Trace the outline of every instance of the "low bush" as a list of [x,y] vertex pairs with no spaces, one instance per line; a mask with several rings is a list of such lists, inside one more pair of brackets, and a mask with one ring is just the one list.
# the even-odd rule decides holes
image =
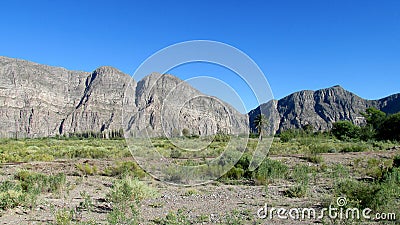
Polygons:
[[95,175],[98,173],[98,169],[96,165],[91,165],[87,163],[83,163],[85,164],[76,164],[75,166],[82,174],[82,175],[86,176],[90,176]]
[[376,201],[375,196],[379,190],[379,186],[375,184],[368,183],[349,179],[347,179],[338,183],[335,188],[336,192],[338,196],[345,196],[349,202],[349,206],[364,208],[370,207],[374,205],[374,201]]
[[370,208],[376,210],[391,210],[395,208],[400,208],[400,203],[398,198],[400,195],[400,168],[395,168],[383,174],[382,179],[374,182],[366,182],[347,179],[343,180],[336,184],[335,191],[338,196],[344,196],[348,199],[349,205],[361,208]]
[[308,166],[303,164],[299,164],[295,166],[291,172],[290,177],[293,181],[299,184],[308,185],[309,181],[309,172],[310,174],[313,170]]
[[225,179],[235,179],[237,180],[243,178],[243,176],[245,172],[245,170],[241,168],[235,167],[232,168],[220,178]]
[[155,197],[158,195],[158,192],[153,188],[149,186],[145,183],[141,181],[136,178],[129,177],[125,177],[122,179],[116,180],[113,184],[112,190],[106,195],[110,202],[117,203],[133,201],[140,201],[146,198]]
[[312,154],[310,155],[306,155],[305,158],[307,161],[312,163],[319,164],[323,162],[324,162],[324,160],[322,156],[316,154]]
[[165,225],[188,225],[192,224],[189,219],[185,214],[185,213],[183,209],[179,209],[175,212],[171,211],[163,218],[157,218],[152,221],[156,224]]
[[284,195],[291,198],[300,198],[305,196],[307,192],[307,185],[296,185],[291,187],[285,191],[284,190]]
[[66,178],[65,174],[61,173],[54,175],[47,175],[39,173],[32,172],[27,170],[21,170],[15,174],[15,179],[19,181],[23,190],[27,192],[35,193],[36,194],[50,192],[50,193],[55,192],[60,192],[64,187],[66,182]]
[[266,158],[263,162],[258,168],[255,175],[256,180],[260,181],[261,183],[265,183],[269,180],[278,179],[282,179],[287,178],[289,170],[287,165],[284,164],[279,161],[273,160]]
[[66,179],[65,175],[60,173],[56,175],[45,175],[40,173],[36,173],[25,170],[21,170],[14,176],[15,180],[8,180],[0,183],[0,209],[3,210],[14,208],[19,206],[23,206],[30,207],[35,205],[37,197],[40,193],[52,193],[54,192],[59,193],[65,185]]
[[121,178],[125,176],[131,176],[141,178],[145,177],[146,173],[137,165],[137,163],[130,161],[126,161],[124,162],[117,162],[115,166],[112,166],[105,168],[101,175],[108,176],[115,176]]
[[347,143],[347,144],[343,146],[340,150],[340,152],[361,152],[366,151],[368,150],[370,146],[366,144],[362,143]]
[[108,224],[139,224],[139,217],[140,201],[144,199],[158,196],[157,190],[149,186],[145,183],[134,178],[127,176],[114,182],[111,191],[105,196],[113,205],[113,210],[108,214],[107,218]]
[[14,208],[18,206],[25,206],[25,205],[30,202],[28,201],[30,197],[26,192],[24,192],[20,184],[13,181],[7,181],[0,183],[0,209],[3,210]]

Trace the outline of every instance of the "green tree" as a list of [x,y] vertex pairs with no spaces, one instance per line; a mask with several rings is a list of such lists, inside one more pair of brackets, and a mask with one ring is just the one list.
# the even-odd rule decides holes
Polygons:
[[367,123],[366,125],[362,127],[360,133],[360,137],[362,140],[366,140],[366,141],[375,139],[379,130],[386,119],[387,115],[383,112],[375,108],[368,108],[365,113],[361,113],[365,118]]
[[268,124],[268,120],[266,119],[265,115],[261,114],[258,114],[255,118],[253,122],[255,127],[256,128],[260,139],[262,139],[262,137],[264,133],[265,129]]
[[387,140],[396,140],[400,141],[400,113],[399,113],[388,116],[387,118],[382,124],[379,129],[379,133],[378,134],[379,138]]
[[371,124],[364,125],[366,126],[361,127],[360,132],[360,139],[365,140],[363,141],[374,140],[376,137],[377,131],[376,131]]
[[333,123],[333,127],[331,131],[333,135],[339,139],[339,140],[356,139],[360,137],[360,127],[359,127],[355,125],[350,121],[345,121],[347,120],[343,121],[340,121]]
[[385,120],[387,116],[385,113],[375,108],[368,108],[365,113],[363,113],[361,114],[365,117],[367,124],[371,125],[374,128],[372,129],[378,130]]

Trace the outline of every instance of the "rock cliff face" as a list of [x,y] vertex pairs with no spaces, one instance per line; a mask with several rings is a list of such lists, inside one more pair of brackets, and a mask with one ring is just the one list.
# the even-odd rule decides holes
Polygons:
[[241,114],[228,104],[214,97],[206,96],[188,84],[171,75],[153,73],[136,83],[131,77],[111,67],[101,67],[92,72],[71,71],[61,68],[42,65],[22,60],[4,57],[0,57],[0,137],[41,137],[86,132],[96,132],[106,136],[111,131],[123,129],[140,133],[144,131],[151,136],[181,136],[183,131],[196,135],[208,135],[221,132],[235,134],[246,133],[248,129],[255,130],[253,123],[255,116],[263,112],[270,121],[268,130],[272,132],[301,127],[308,124],[313,126],[315,130],[328,130],[337,120],[350,120],[357,124],[365,122],[361,114],[369,107],[375,107],[389,114],[400,112],[400,93],[378,100],[366,100],[338,86],[316,91],[302,91],[294,93],[280,100],[273,100],[263,104],[246,115]]
[[250,126],[254,130],[253,122],[256,114],[260,114],[260,107],[268,119],[274,122],[274,128],[269,128],[278,132],[289,129],[296,128],[300,128],[306,125],[311,125],[316,130],[326,130],[331,128],[333,123],[340,120],[349,120],[356,124],[363,124],[365,121],[361,114],[369,107],[375,107],[387,113],[394,113],[400,111],[400,94],[393,95],[383,99],[377,100],[366,100],[346,90],[339,86],[335,86],[330,88],[313,91],[306,90],[294,93],[277,101],[275,100],[269,102],[261,105],[257,108],[249,112]]
[[[101,132],[121,128],[121,108],[125,87],[131,79],[129,76],[111,67],[101,67],[91,73],[76,71],[71,71],[61,68],[46,66],[22,60],[0,57],[0,136],[17,138],[26,137],[36,137],[51,136],[88,131]],[[127,98],[127,104],[134,104],[133,96],[131,101]]]
[[247,115],[243,115],[238,112],[228,104],[214,97],[205,95],[195,89],[187,83],[172,75],[153,73],[139,81],[136,88],[136,104],[138,111],[129,120],[128,128],[135,131],[141,135],[145,129],[149,136],[181,136],[183,130],[187,130],[189,134],[202,136],[207,135],[212,135],[218,133],[225,133],[236,134],[247,133],[249,128]]
[[129,124],[129,129],[141,131],[145,128],[151,136],[167,135],[168,136],[181,135],[183,129],[188,130],[190,134],[201,135],[208,135],[220,132],[229,133],[244,133],[249,129],[247,115],[240,114],[230,106],[216,98],[204,95],[183,81],[171,75],[151,74],[136,84],[129,76],[111,67],[100,67],[91,73],[75,71],[69,71],[63,68],[51,67],[22,60],[0,57],[0,137],[11,137],[15,138],[53,136],[73,133],[94,132],[106,135],[111,131],[123,129],[123,121]]

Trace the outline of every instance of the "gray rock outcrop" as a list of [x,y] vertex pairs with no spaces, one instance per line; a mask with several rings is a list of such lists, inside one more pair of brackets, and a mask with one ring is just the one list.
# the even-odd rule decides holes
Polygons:
[[269,121],[267,129],[271,133],[311,125],[314,129],[323,131],[331,128],[332,123],[341,120],[349,120],[357,124],[365,123],[361,113],[369,107],[375,107],[389,114],[400,112],[400,93],[378,100],[366,100],[338,86],[314,91],[300,91],[278,100],[272,100],[261,105],[247,114],[241,114],[228,104],[215,97],[205,95],[173,75],[153,73],[136,83],[130,76],[112,67],[101,67],[92,72],[72,71],[62,68],[43,65],[23,60],[4,57],[0,57],[0,137],[10,137],[14,138],[54,136],[74,133],[91,132],[106,136],[113,131],[120,130],[133,131],[142,136],[144,131],[150,136],[179,136],[184,131],[193,135],[209,135],[217,133],[244,134],[249,128],[255,132],[253,121],[257,114],[264,113]]
[[42,65],[23,60],[0,57],[0,136],[17,138],[28,137],[39,137],[90,132],[106,136],[112,131],[126,129],[122,122],[129,126],[129,130],[148,131],[150,136],[168,136],[181,135],[183,129],[187,129],[191,135],[208,135],[218,133],[246,133],[248,129],[248,122],[247,115],[242,115],[229,105],[213,97],[205,95],[181,80],[171,75],[154,73],[146,77],[137,83],[129,76],[112,67],[100,67],[91,73],[76,71],[71,71],[61,68]]
[[340,120],[349,120],[356,124],[361,124],[365,123],[365,119],[361,115],[368,107],[375,107],[387,113],[395,113],[400,111],[400,94],[396,94],[379,100],[366,100],[338,86],[314,91],[307,90],[294,93],[277,101],[273,100],[267,103],[261,105],[255,109],[249,112],[250,125],[252,130],[255,130],[253,123],[255,116],[262,111],[270,121],[274,123],[274,127],[275,131],[279,132],[290,129],[297,128],[301,128],[306,125],[311,125],[316,130],[324,131],[330,129],[333,123]]
[[[0,57],[0,136],[17,138],[28,137],[40,137],[92,131],[105,133],[109,130],[121,129],[121,110],[125,87],[131,81],[131,77],[111,67],[100,67],[92,73],[77,71],[71,71],[61,68],[42,65],[23,60]],[[134,104],[134,96],[130,101],[127,97],[126,104]]]
[[150,136],[165,136],[169,137],[182,135],[182,131],[186,129],[189,134],[194,135],[205,136],[220,133],[238,134],[247,133],[249,128],[247,115],[243,115],[239,113],[232,107],[228,104],[214,97],[205,95],[195,89],[187,83],[172,75],[166,74],[153,73],[139,81],[136,88],[136,104],[138,111],[130,119],[128,125],[128,130],[134,130],[141,135],[145,132]]

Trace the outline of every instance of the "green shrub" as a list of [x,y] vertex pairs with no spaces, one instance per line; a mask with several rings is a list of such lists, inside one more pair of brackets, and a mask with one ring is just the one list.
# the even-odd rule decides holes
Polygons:
[[23,190],[27,192],[31,192],[36,194],[50,192],[50,193],[55,192],[60,192],[65,185],[66,181],[66,177],[64,173],[59,173],[55,175],[47,175],[39,173],[32,172],[27,170],[21,170],[15,174],[15,178],[19,181]]
[[349,169],[341,164],[337,164],[333,166],[331,175],[333,179],[334,178],[343,178],[348,177],[349,173]]
[[339,151],[342,152],[360,152],[367,151],[369,147],[368,145],[361,143],[350,143],[346,145],[342,147],[343,148]]
[[361,208],[370,208],[376,210],[390,210],[394,208],[399,208],[400,204],[398,198],[400,195],[400,168],[395,168],[383,174],[383,178],[381,180],[371,183],[352,180],[347,179],[342,181],[337,184],[335,188],[336,194],[341,196],[345,195],[348,200],[350,206],[353,206]]
[[54,215],[55,215],[56,224],[59,225],[68,225],[72,224],[73,219],[75,214],[73,210],[61,209],[57,211],[56,211]]
[[154,220],[152,221],[156,224],[165,225],[188,225],[192,224],[188,218],[185,214],[183,209],[179,209],[175,212],[171,211],[164,217],[166,218],[157,218]]
[[336,150],[335,148],[332,144],[328,144],[322,143],[323,144],[317,143],[313,144],[312,143],[309,147],[309,151],[311,154],[328,153],[332,153],[336,152]]
[[107,214],[107,220],[108,224],[113,225],[128,224],[137,225],[135,224],[140,224],[140,217],[139,206],[135,203],[128,203],[123,205],[119,204],[115,205],[110,213]]
[[305,159],[309,162],[319,164],[323,162],[324,160],[322,156],[314,154],[310,155],[305,156]]
[[383,123],[378,130],[378,137],[384,140],[395,140],[400,141],[400,113],[396,113],[387,117]]
[[280,141],[282,142],[288,142],[292,139],[293,139],[295,135],[289,130],[287,131],[282,132],[279,136],[280,137]]
[[198,191],[195,189],[188,189],[184,194],[184,196],[190,196],[198,194]]
[[222,179],[235,179],[237,180],[242,178],[245,172],[245,170],[241,168],[234,167],[232,168],[226,173],[222,176]]
[[256,180],[260,181],[261,183],[265,183],[267,180],[272,179],[283,179],[287,177],[289,169],[286,165],[278,161],[269,159],[265,159],[258,168],[256,172]]
[[291,198],[300,198],[305,196],[307,192],[307,185],[296,185],[291,187],[285,191],[284,190],[284,195]]
[[309,166],[302,164],[297,164],[291,172],[291,176],[290,174],[291,179],[297,183],[301,184],[308,185],[309,181],[309,173],[313,172],[312,171],[312,170]]
[[139,215],[140,201],[144,199],[158,196],[157,190],[149,186],[145,183],[134,178],[127,176],[114,182],[112,188],[109,193],[107,193],[106,197],[113,205],[113,210],[108,214],[107,218],[108,224],[139,224]]
[[116,166],[112,166],[105,168],[103,172],[102,171],[102,175],[107,176],[116,176],[120,178],[121,178],[125,176],[131,176],[141,178],[145,177],[146,173],[134,162],[130,161],[126,161],[124,162],[118,162],[117,161]]
[[345,121],[340,121],[333,123],[333,127],[331,131],[334,136],[340,140],[357,139],[360,137],[360,127],[359,127],[355,125],[350,121],[344,120]]
[[107,194],[107,198],[112,202],[117,203],[133,201],[138,201],[142,200],[146,198],[155,197],[158,195],[158,192],[153,188],[144,183],[145,182],[140,181],[136,178],[128,177],[123,178],[123,179],[114,181],[111,191]]
[[231,138],[228,134],[218,133],[214,136],[214,140],[212,141],[221,142],[229,142],[230,138]]
[[5,181],[0,183],[0,209],[10,209],[19,206],[30,206],[34,205],[36,201],[37,195],[41,193],[54,192],[59,192],[65,186],[66,178],[64,174],[51,175],[49,176],[42,174],[38,173],[34,173],[26,170],[18,171],[15,177],[16,181]]
[[6,181],[1,183],[0,184],[0,209],[3,210],[14,208],[18,206],[25,206],[28,202],[29,197],[27,193],[23,191],[21,185],[12,181]]
[[337,183],[335,189],[338,196],[346,196],[350,206],[358,207],[363,208],[371,208],[374,204],[375,199],[376,201],[376,193],[380,190],[379,185],[347,179]]

